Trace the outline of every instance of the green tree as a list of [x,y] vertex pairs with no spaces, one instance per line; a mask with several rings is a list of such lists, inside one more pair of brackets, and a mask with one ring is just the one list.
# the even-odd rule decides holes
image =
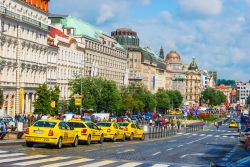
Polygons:
[[[117,112],[119,109],[121,105],[121,100],[120,93],[116,84],[114,81],[107,80],[102,78],[95,78],[88,77],[84,78],[77,78],[71,81],[70,82],[70,89],[72,90],[73,94],[82,94],[83,96],[83,100],[82,107],[86,110],[92,109],[98,112],[104,111],[107,112]],[[71,100],[70,105],[74,110],[72,111],[76,111],[74,107],[71,105],[74,105],[73,101],[74,101],[72,96]]]
[[163,113],[164,113],[171,107],[170,100],[169,96],[165,90],[161,89],[156,93],[157,109],[157,110]]
[[144,85],[140,83],[131,83],[126,87],[122,87],[121,89],[122,107],[122,112],[129,111],[133,113],[141,112],[146,111],[154,111],[154,110],[156,106],[156,101],[155,97],[152,93],[148,91]]
[[167,90],[166,92],[168,95],[170,99],[170,104],[171,108],[176,109],[174,108],[179,108],[181,106],[183,99],[182,95],[181,94],[178,90]]
[[208,88],[202,92],[202,101],[203,103],[207,103],[211,105],[219,105],[226,102],[226,97],[223,92],[217,90],[213,88]]

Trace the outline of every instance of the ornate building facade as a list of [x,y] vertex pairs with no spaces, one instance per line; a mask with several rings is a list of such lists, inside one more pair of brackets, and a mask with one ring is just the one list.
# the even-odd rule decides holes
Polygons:
[[165,59],[166,69],[166,71],[169,75],[166,76],[166,88],[168,89],[179,90],[184,98],[185,96],[186,98],[186,87],[185,80],[186,76],[181,61],[181,56],[175,51],[170,51],[167,55]]
[[128,54],[128,58],[129,78],[129,82],[140,82],[144,84],[147,88],[147,89],[153,93],[157,92],[157,90],[161,88],[165,89],[166,83],[165,81],[166,77],[166,66],[163,62],[162,58],[161,58],[152,51],[149,47],[143,48],[140,47],[139,39],[136,32],[130,29],[126,28],[120,28],[115,31],[112,32],[111,35],[113,37],[127,50]]
[[193,59],[189,66],[188,70],[186,74],[186,104],[190,105],[188,106],[198,105],[200,100],[201,90],[201,74],[199,70],[198,66],[195,60],[195,58],[193,58]]
[[29,113],[33,111],[33,104],[35,97],[36,87],[40,84],[46,82],[47,60],[47,54],[48,48],[47,44],[48,20],[48,0],[2,0],[0,3],[0,62],[0,87],[3,91],[4,101],[2,108],[4,113],[12,116],[21,113]]
[[[52,57],[51,58],[48,62],[48,64],[53,68],[48,68],[49,73],[48,74],[48,85],[50,85],[55,82],[60,89],[60,99],[63,100],[67,100],[71,95],[71,93],[69,87],[69,81],[78,76],[82,75],[84,67],[84,59],[85,47],[82,43],[78,43],[75,38],[67,36],[61,31],[53,27],[50,27],[50,29],[48,39],[48,43],[50,47],[51,52],[48,52],[53,54],[48,54],[48,58]],[[54,67],[54,63],[56,60],[56,72],[55,74]],[[53,51],[57,51],[57,54],[56,52],[52,52]]]
[[70,16],[56,15],[51,15],[50,18],[52,25],[61,30],[68,36],[73,37],[77,42],[85,45],[85,49],[84,72],[84,76],[90,76],[94,77],[96,76],[105,78],[111,80],[115,81],[119,85],[123,85],[126,77],[127,61],[127,53],[125,49],[113,38],[101,30],[83,21],[76,18]]

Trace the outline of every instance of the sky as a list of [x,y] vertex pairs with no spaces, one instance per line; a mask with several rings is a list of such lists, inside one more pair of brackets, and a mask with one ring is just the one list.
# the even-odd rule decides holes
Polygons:
[[110,33],[118,28],[130,28],[138,33],[141,47],[151,47],[157,54],[162,46],[166,55],[171,50],[177,51],[181,55],[182,63],[188,64],[191,63],[193,57],[195,57],[200,68],[212,71],[218,71],[218,78],[233,79],[239,81],[250,81],[250,14],[250,0],[52,0],[50,3],[50,13],[72,15],[90,23],[110,34]]

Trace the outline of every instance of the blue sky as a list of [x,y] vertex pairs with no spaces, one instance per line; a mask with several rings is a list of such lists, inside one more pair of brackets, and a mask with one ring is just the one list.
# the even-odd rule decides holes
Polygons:
[[192,57],[195,57],[200,67],[210,70],[216,70],[219,74],[219,78],[232,79],[244,81],[250,80],[250,19],[250,0],[52,0],[50,3],[50,12],[60,14],[68,14],[82,19],[104,30],[109,33],[117,28],[126,27],[138,32],[141,47],[149,46],[158,53],[161,46],[164,48],[165,54],[171,50],[177,50],[181,55],[183,63],[190,63]]

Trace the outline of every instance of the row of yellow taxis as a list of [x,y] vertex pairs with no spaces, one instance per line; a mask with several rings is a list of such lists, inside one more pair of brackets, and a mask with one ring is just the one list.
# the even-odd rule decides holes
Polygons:
[[143,130],[138,127],[135,123],[127,122],[115,123],[117,122],[102,122],[95,124],[91,121],[73,120],[68,121],[67,123],[63,121],[59,120],[40,120],[35,122],[32,126],[26,129],[25,136],[26,146],[31,147],[37,143],[48,144],[53,145],[60,149],[65,144],[70,144],[74,147],[78,146],[79,141],[88,145],[92,142],[96,142],[103,143],[104,139],[109,139],[115,142],[115,141],[120,140],[124,141],[127,139],[132,140],[136,138],[143,140],[145,139],[145,134]]

